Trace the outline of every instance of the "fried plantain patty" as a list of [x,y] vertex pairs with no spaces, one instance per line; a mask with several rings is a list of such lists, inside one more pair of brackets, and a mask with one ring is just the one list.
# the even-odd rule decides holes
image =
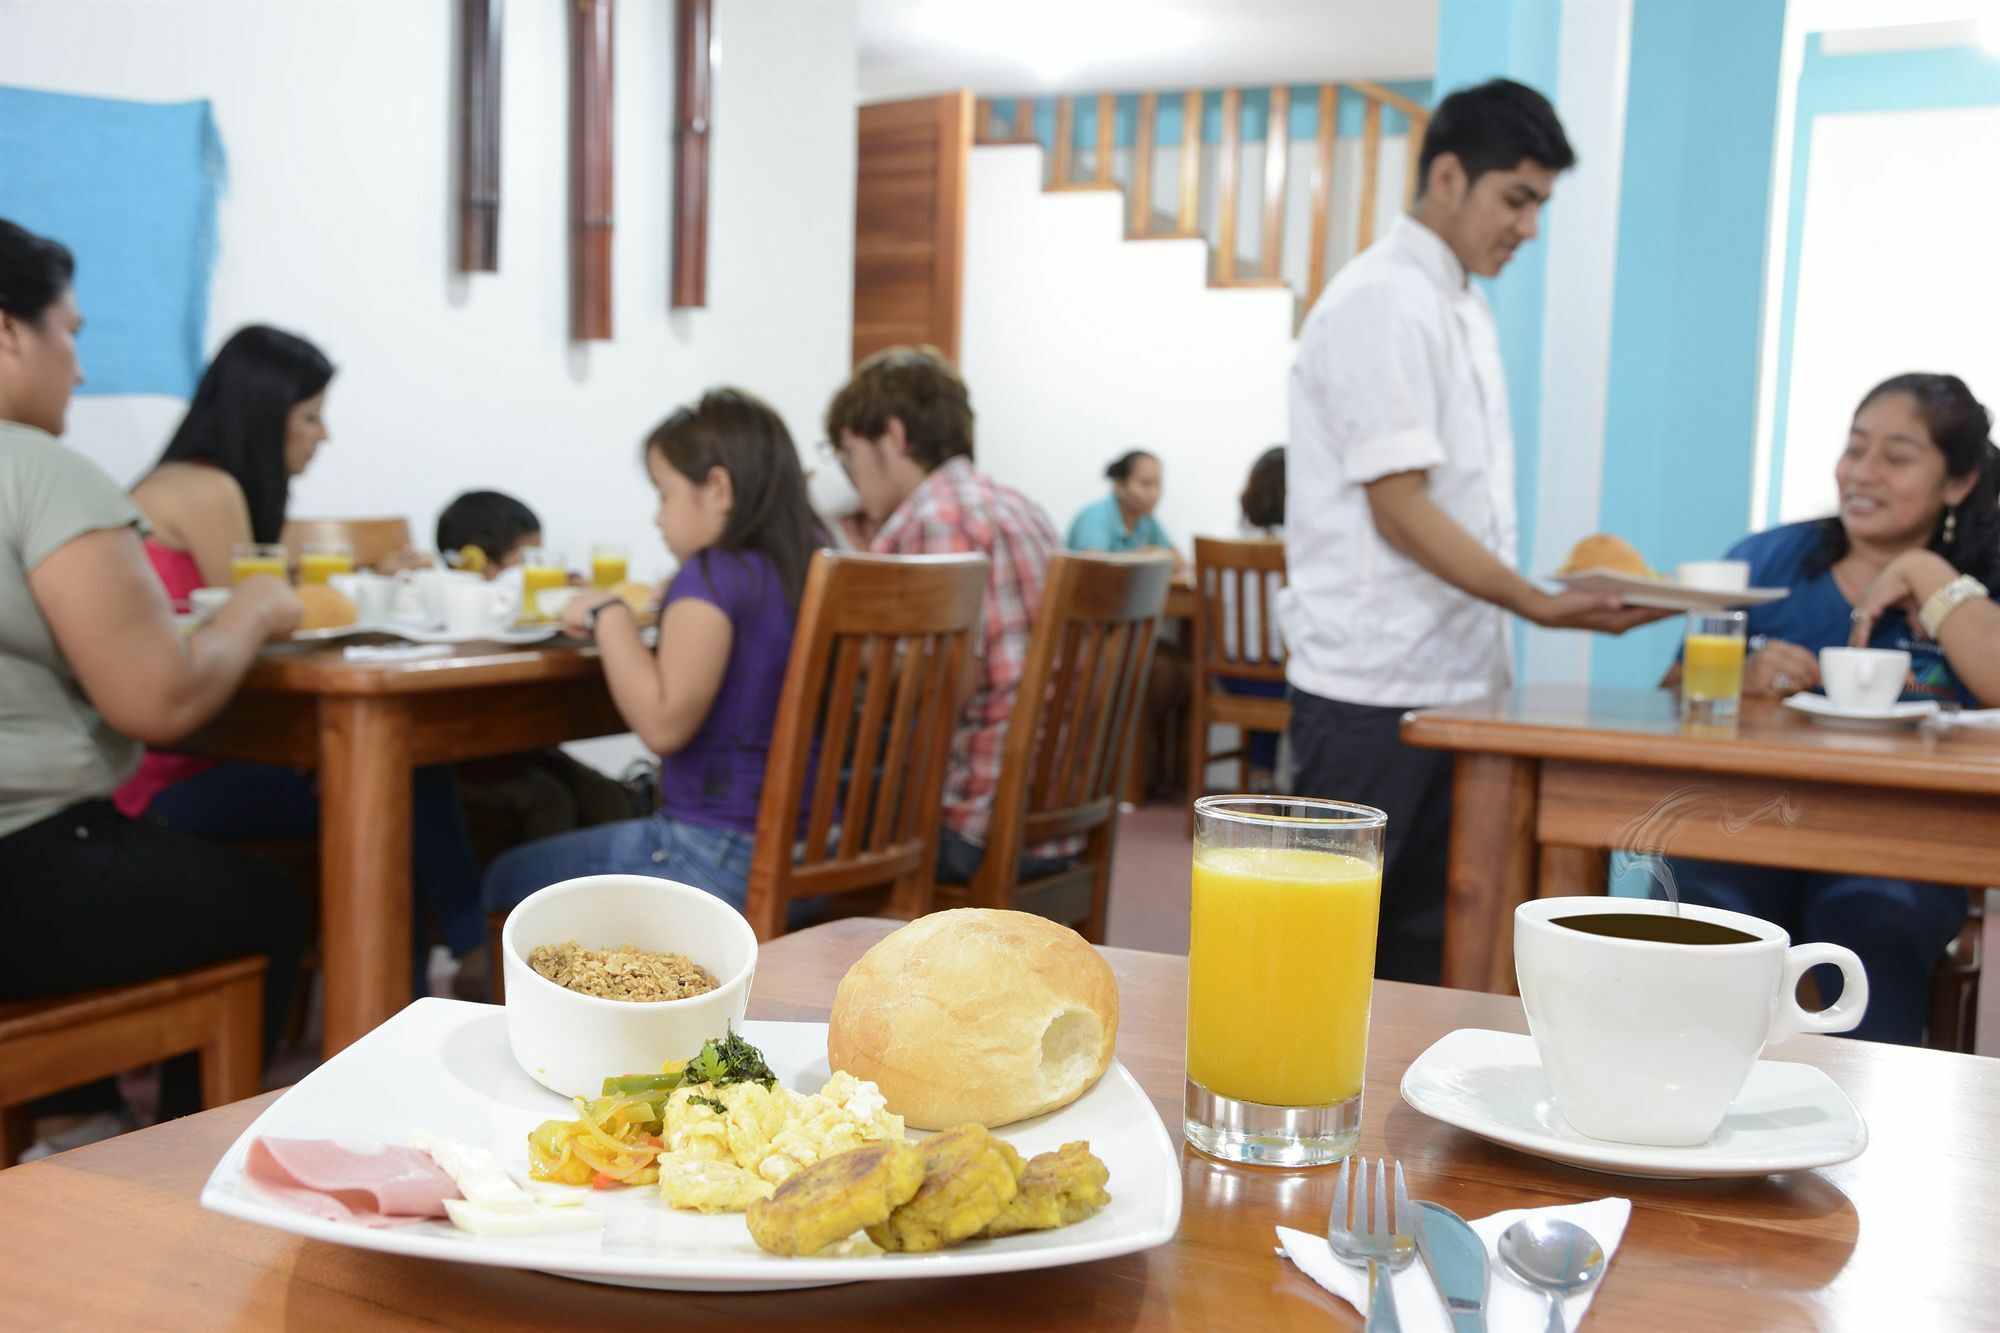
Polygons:
[[883,1223],[868,1227],[869,1238],[886,1251],[930,1252],[974,1235],[995,1218],[1018,1191],[1017,1177],[1021,1169],[1019,1155],[1010,1145],[993,1137],[982,1125],[968,1124],[941,1131],[915,1145],[924,1158],[925,1173],[922,1187]]
[[1108,1168],[1089,1151],[1088,1142],[1071,1142],[1055,1152],[1041,1153],[1027,1162],[1020,1175],[1018,1193],[979,1234],[980,1238],[995,1238],[1025,1231],[1051,1229],[1077,1222],[1111,1201],[1103,1187],[1108,1183]]
[[918,1192],[925,1179],[925,1159],[918,1147],[901,1140],[876,1141],[823,1159],[786,1179],[770,1198],[750,1204],[745,1219],[754,1240],[765,1250],[780,1255],[806,1255],[845,1238],[858,1229],[879,1226]]

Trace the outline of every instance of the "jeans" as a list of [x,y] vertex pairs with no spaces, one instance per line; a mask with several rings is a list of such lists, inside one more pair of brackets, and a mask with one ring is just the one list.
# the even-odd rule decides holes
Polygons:
[[[1269,772],[1274,770],[1277,763],[1280,737],[1275,732],[1247,732],[1245,739],[1250,766],[1254,770]],[[1286,697],[1287,685],[1282,681],[1234,680],[1225,678],[1214,681],[1215,685],[1226,693],[1246,697],[1282,698]]]
[[[935,877],[938,882],[949,884],[969,884],[982,866],[986,855],[984,844],[975,843],[947,828],[941,827]],[[1025,882],[1052,874],[1071,865],[1072,861],[1023,855],[1018,868],[1018,882]]]
[[[1968,906],[1964,889],[1855,875],[1807,872],[1670,857],[1666,859],[1682,901],[1754,915],[1786,928],[1794,943],[1829,942],[1849,948],[1860,957],[1868,979],[1869,1002],[1863,1022],[1848,1035],[1859,1039],[1920,1045],[1928,1017],[1930,977],[1934,967],[1963,924]],[[1824,1002],[1832,1004],[1841,992],[1840,973],[1831,966],[1820,966],[1811,972]]]
[[1293,689],[1289,735],[1294,759],[1293,791],[1296,795],[1350,801],[1382,809],[1389,818],[1384,832],[1382,890],[1375,971],[1378,978],[1435,985],[1440,981],[1452,797],[1453,753],[1407,746],[1400,738],[1400,718],[1407,709],[1332,701]]
[[[249,955],[262,955],[268,964],[263,983],[264,1048],[267,1056],[282,1030],[308,928],[306,908],[291,878],[269,861],[119,815],[108,802],[91,800],[0,838],[0,903],[4,903],[7,929],[0,932],[0,1002],[44,998],[142,981]],[[160,1101],[162,1119],[200,1110],[198,1067],[193,1056],[168,1060]],[[106,1088],[101,1106],[116,1105],[115,1088]]]
[[[314,775],[278,766],[228,762],[172,784],[157,795],[143,817],[143,821],[203,839],[315,837],[319,830],[319,796]],[[412,777],[412,869],[416,899],[429,908],[445,945],[457,956],[481,945],[486,936],[479,908],[479,871],[450,766],[417,768]]]
[[541,888],[578,876],[601,874],[638,874],[679,881],[706,891],[741,911],[747,901],[747,881],[755,840],[752,834],[680,821],[658,812],[645,818],[621,821],[551,837],[512,849],[494,860],[485,877],[483,899],[488,912],[504,913]]

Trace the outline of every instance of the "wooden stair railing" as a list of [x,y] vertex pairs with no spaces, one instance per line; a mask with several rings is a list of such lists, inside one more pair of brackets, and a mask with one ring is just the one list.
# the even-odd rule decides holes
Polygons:
[[[1118,94],[1095,94],[1094,160],[1087,180],[1077,179],[1077,97],[1054,98],[1054,133],[1045,190],[1052,192],[1091,192],[1121,189],[1127,191],[1128,240],[1201,239],[1210,243],[1212,288],[1271,288],[1291,285],[1282,275],[1286,207],[1293,185],[1289,162],[1291,87],[1279,85],[1268,88],[1261,221],[1253,271],[1247,271],[1238,246],[1244,88],[1221,89],[1221,142],[1215,169],[1216,216],[1212,235],[1201,228],[1203,92],[1189,89],[1180,95],[1181,128],[1174,210],[1157,215],[1153,206],[1155,162],[1162,94],[1149,92],[1138,94],[1130,168],[1121,182],[1115,168]],[[1365,249],[1375,237],[1374,217],[1380,189],[1384,107],[1398,112],[1409,121],[1402,203],[1407,207],[1414,193],[1417,163],[1430,112],[1415,100],[1366,79],[1317,86],[1313,165],[1304,187],[1308,193],[1308,254],[1305,291],[1297,293],[1300,318],[1329,278],[1328,250],[1336,204],[1333,177],[1341,89],[1363,98],[1355,251]],[[979,101],[975,144],[1040,144],[1034,129],[1035,104],[1030,98]]]

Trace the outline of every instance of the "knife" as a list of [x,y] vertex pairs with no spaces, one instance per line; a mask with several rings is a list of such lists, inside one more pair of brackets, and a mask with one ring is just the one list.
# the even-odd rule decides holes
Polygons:
[[1415,1241],[1418,1252],[1443,1300],[1455,1333],[1485,1333],[1484,1303],[1487,1285],[1488,1265],[1484,1244],[1463,1219],[1449,1209],[1426,1200],[1416,1203]]

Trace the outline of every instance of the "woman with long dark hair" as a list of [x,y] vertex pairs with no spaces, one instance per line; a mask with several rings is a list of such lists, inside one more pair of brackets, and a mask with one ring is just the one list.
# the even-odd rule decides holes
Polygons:
[[[231,547],[238,543],[277,543],[284,528],[290,484],[327,440],[326,395],[335,367],[322,351],[303,337],[265,326],[249,326],[235,332],[217,352],[160,460],[131,494],[152,527],[145,551],[169,597],[183,601],[194,587],[231,585]],[[319,794],[312,774],[277,766],[208,760],[149,750],[136,773],[115,793],[117,808],[128,816],[210,839],[316,837],[319,825]],[[417,769],[412,792],[413,873],[418,900],[434,919],[438,937],[465,965],[467,991],[482,991],[484,926],[478,903],[479,870],[450,766]],[[423,946],[412,962],[416,993],[424,992]]]
[[[1748,629],[1756,650],[1744,663],[1744,695],[1777,698],[1819,685],[1818,650],[1847,644],[1908,651],[1912,663],[1902,697],[1976,706],[2000,704],[2000,516],[2000,454],[1992,441],[1992,416],[1956,376],[1922,373],[1896,376],[1872,388],[1856,408],[1845,448],[1834,466],[1839,510],[1831,516],[1752,534],[1728,553],[1749,563],[1752,585],[1789,588],[1786,599],[1748,610]],[[1751,913],[1784,925],[1798,942],[1831,941],[1859,953],[1869,976],[1869,1005],[1856,1037],[1913,1044],[1923,1037],[1930,973],[1963,922],[1967,898],[1959,888],[1856,875],[1815,873],[1669,858],[1675,886],[1684,900]],[[1824,967],[1823,997],[1837,993],[1838,973]]]
[[[182,637],[140,547],[141,513],[108,475],[58,441],[80,372],[76,336],[82,321],[72,287],[75,261],[64,246],[0,220],[0,702],[0,904],[0,1002],[40,998],[141,981],[246,955],[263,956],[266,1049],[281,1029],[306,928],[303,904],[286,874],[266,861],[118,815],[108,798],[139,760],[141,743],[173,743],[209,720],[229,699],[263,642],[288,635],[299,619],[299,603],[284,582],[262,575],[246,579],[228,605],[193,635]],[[83,1091],[61,1109],[103,1117],[59,1147],[116,1131],[117,1090],[108,1080]],[[169,1062],[162,1088],[162,1117],[200,1109],[199,1076],[193,1056]]]
[[587,873],[633,873],[679,880],[743,907],[767,756],[808,566],[823,538],[811,510],[793,439],[774,410],[747,392],[720,388],[671,416],[646,438],[643,462],[660,498],[656,525],[681,566],[662,594],[658,652],[645,647],[634,613],[614,592],[580,592],[564,609],[565,630],[595,637],[611,695],[624,721],[661,760],[661,807],[654,815],[549,838],[504,853],[488,869],[484,892],[489,911],[504,911],[547,884]]

